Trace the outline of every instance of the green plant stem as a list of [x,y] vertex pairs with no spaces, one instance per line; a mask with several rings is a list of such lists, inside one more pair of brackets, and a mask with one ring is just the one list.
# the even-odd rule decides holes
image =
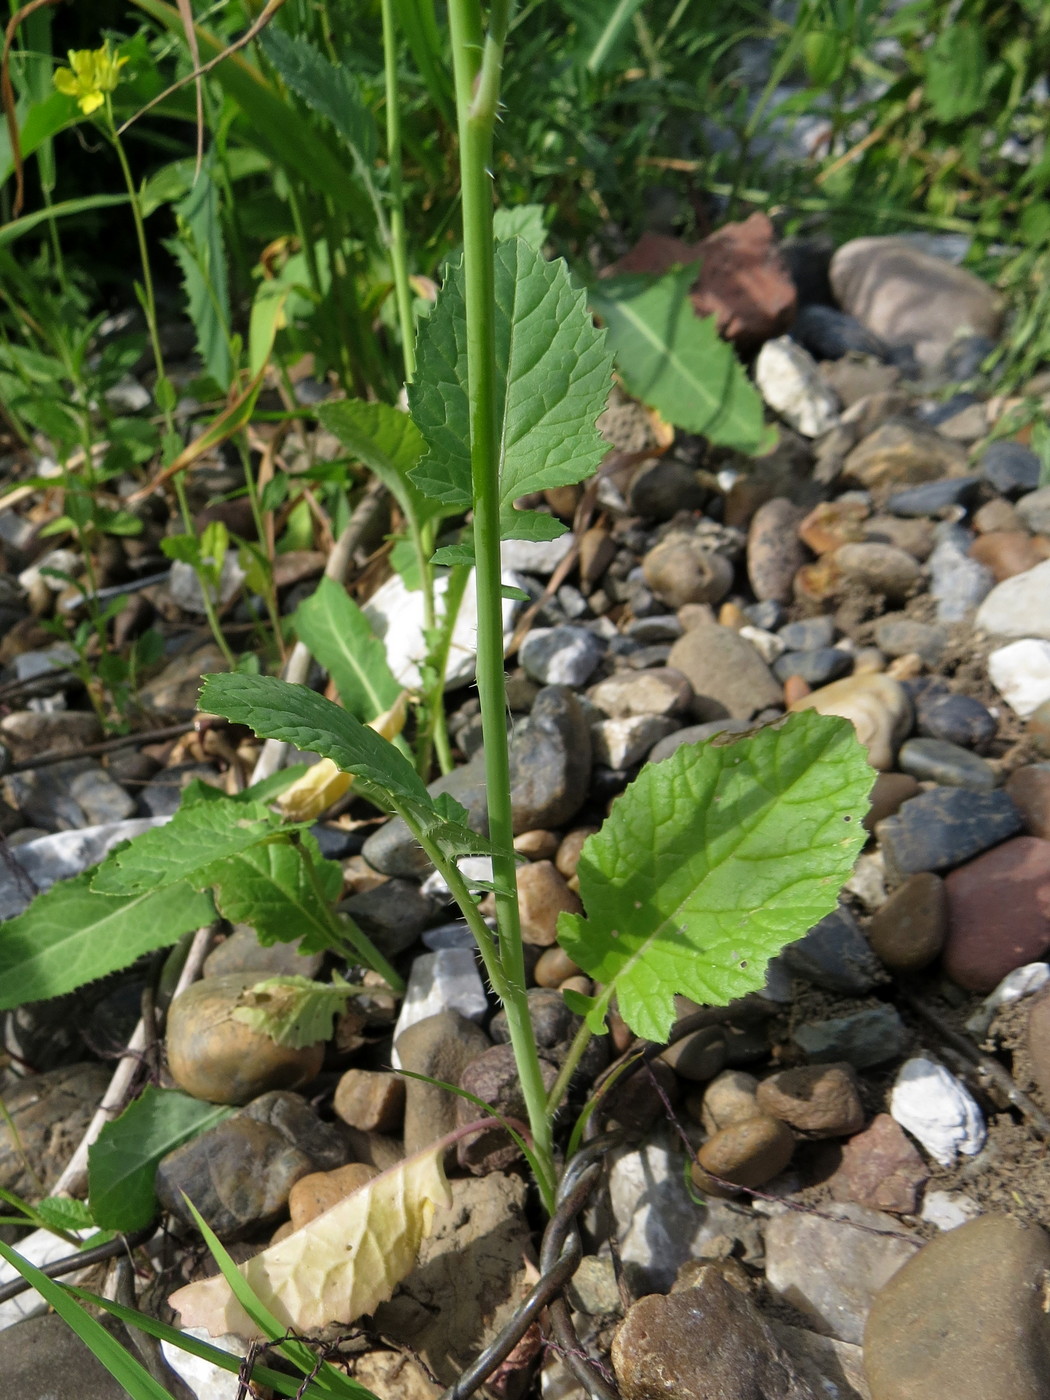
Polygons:
[[381,0],[384,54],[387,150],[390,207],[389,224],[389,249],[400,329],[406,382],[411,382],[415,374],[415,337],[411,290],[408,271],[402,171],[401,122],[397,67],[398,50],[394,25],[394,0]]
[[[503,1002],[511,1027],[510,1008],[525,997],[515,997],[515,990],[508,980],[503,959],[500,936],[492,933],[481,914],[467,882],[454,861],[446,858],[443,853],[408,815],[403,813],[406,823],[447,884],[476,940],[493,991]],[[533,1132],[533,1142],[537,1172],[537,1184],[548,1210],[553,1210],[556,1185],[552,1151],[549,1146],[542,1152]],[[511,1039],[530,1114],[530,1127],[532,1116],[524,1065],[512,1030]],[[536,1076],[540,1079],[540,1095],[546,1094],[539,1073],[539,1063],[526,1006],[525,1020],[529,1030]],[[547,1127],[548,1143],[550,1139],[549,1121],[544,1108],[541,1119]]]
[[450,0],[449,8],[459,136],[463,225],[468,386],[478,614],[476,671],[485,750],[489,832],[497,852],[492,857],[502,988],[495,987],[503,1000],[537,1155],[546,1170],[553,1172],[553,1144],[546,1093],[528,1009],[514,859],[508,735],[506,730],[499,516],[499,436],[496,412],[495,297],[493,207],[490,169],[503,48],[511,12],[510,0],[500,0],[489,8],[489,34],[482,39],[480,8],[475,0]]
[[593,1036],[585,1020],[577,1032],[563,1061],[557,1077],[547,1099],[547,1111],[552,1118],[556,1114],[567,1091],[570,1082]]
[[321,908],[328,910],[331,928],[338,948],[342,952],[344,944],[349,944],[353,951],[368,967],[382,975],[394,992],[401,994],[405,989],[404,981],[387,960],[363,933],[348,915],[338,915],[332,911],[322,890],[313,856],[305,844],[299,842],[299,848],[312,890]]

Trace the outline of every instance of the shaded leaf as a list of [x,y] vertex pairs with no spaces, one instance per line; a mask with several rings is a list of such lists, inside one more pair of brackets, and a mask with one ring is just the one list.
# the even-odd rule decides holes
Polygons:
[[[332,1322],[348,1323],[375,1310],[414,1266],[421,1241],[430,1234],[435,1210],[451,1206],[451,1195],[442,1166],[445,1144],[439,1143],[389,1169],[302,1228],[242,1264],[238,1270],[262,1305],[282,1326],[301,1333],[313,1331]],[[232,1331],[246,1337],[260,1336],[260,1330],[234,1296],[226,1279],[220,1276],[180,1288],[168,1301],[180,1312],[183,1327],[204,1327],[215,1337]]]
[[394,705],[402,689],[387,665],[385,648],[361,610],[341,585],[328,578],[323,578],[314,593],[300,604],[292,616],[293,627],[300,638],[334,681],[344,708],[363,722],[371,720]]
[[714,317],[698,318],[689,295],[696,267],[684,267],[656,279],[630,275],[597,282],[589,291],[590,303],[605,323],[618,368],[630,393],[657,410],[665,420],[686,431],[704,435],[716,443],[748,452],[760,448],[766,437],[762,401],[730,346],[719,338]]
[[363,163],[374,163],[378,144],[378,135],[374,117],[364,101],[356,78],[347,66],[334,64],[304,36],[289,34],[276,25],[268,25],[259,39],[266,55],[291,90],[304,101],[311,110],[328,120]]
[[[341,892],[342,876],[338,863],[322,859],[313,838],[306,833],[295,842],[286,837],[258,845],[203,869],[197,878],[214,889],[215,902],[222,915],[232,923],[251,924],[262,944],[296,940],[304,953],[324,952],[338,946],[333,930],[331,907]],[[303,855],[303,845],[312,845],[314,882]]]
[[425,449],[424,439],[410,416],[387,404],[348,399],[319,405],[316,413],[323,426],[337,437],[350,454],[370,469],[390,492],[406,515],[422,523],[442,512],[438,505],[424,496],[408,475],[418,463]]
[[196,335],[198,349],[207,372],[225,392],[229,389],[233,371],[229,342],[230,320],[227,268],[219,205],[219,191],[212,175],[213,155],[209,154],[191,190],[173,207],[180,235],[166,244],[177,261],[182,275],[188,314]]
[[866,837],[861,822],[874,775],[849,721],[809,713],[790,716],[784,723],[730,743],[684,745],[665,761],[647,766],[614,805],[602,828],[585,842],[578,871],[586,916],[561,914],[558,941],[574,962],[605,987],[602,1002],[589,1018],[596,1026],[613,991],[624,1020],[636,1034],[658,1042],[665,1040],[674,1018],[674,995],[682,994],[701,1004],[722,1005],[763,986],[768,962],[788,942],[802,936],[832,909]]
[[497,208],[494,212],[493,223],[494,236],[498,241],[518,237],[537,250],[542,249],[547,237],[545,212],[542,205],[533,204]]
[[232,1114],[232,1108],[206,1103],[175,1090],[160,1089],[150,1085],[114,1120],[106,1124],[88,1154],[89,1203],[95,1223],[102,1228],[126,1232],[144,1227],[156,1216],[159,1208],[154,1189],[157,1165],[166,1154]]

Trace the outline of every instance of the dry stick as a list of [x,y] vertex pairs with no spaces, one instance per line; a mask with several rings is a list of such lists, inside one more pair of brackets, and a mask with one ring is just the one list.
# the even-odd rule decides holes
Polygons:
[[[106,1124],[119,1113],[147,1043],[147,1033],[144,1020],[140,1019],[119,1062],[99,1107],[82,1139],[52,1191],[53,1195],[81,1196],[87,1190],[87,1173],[88,1151]],[[197,929],[173,994],[173,998],[190,985],[198,974],[207,954],[212,935],[212,925]]]
[[[348,570],[354,553],[378,522],[387,496],[385,488],[374,480],[367,489],[354,511],[350,520],[338,538],[326,564],[324,577],[341,583]],[[253,784],[271,776],[281,768],[290,747],[286,741],[266,739],[250,780]],[[283,669],[283,679],[294,684],[304,684],[308,676],[311,654],[307,646],[301,641],[297,640]]]
[[88,756],[103,755],[121,748],[142,744],[149,744],[177,738],[194,731],[196,725],[192,718],[181,722],[155,729],[122,735],[90,745],[82,745],[74,749],[48,750],[31,758],[20,760],[12,764],[6,771],[10,773],[17,773]]

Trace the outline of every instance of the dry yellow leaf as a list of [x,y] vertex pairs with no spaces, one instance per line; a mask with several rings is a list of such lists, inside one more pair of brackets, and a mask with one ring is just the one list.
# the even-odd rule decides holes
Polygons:
[[[343,797],[352,785],[353,777],[339,769],[331,759],[324,758],[312,765],[302,777],[288,787],[276,800],[275,805],[284,817],[292,821],[311,821],[317,818],[334,803]],[[388,740],[394,739],[404,728],[409,692],[403,690],[394,705],[387,711],[370,722],[368,726]]]
[[[445,1143],[409,1157],[372,1180],[321,1215],[239,1267],[257,1297],[284,1326],[306,1334],[333,1322],[349,1324],[390,1298],[397,1285],[413,1268],[422,1240],[430,1234],[436,1208],[451,1206],[451,1194],[442,1165]],[[213,1337],[232,1332],[249,1339],[260,1335],[221,1275],[177,1289],[168,1300],[180,1313],[183,1327],[204,1327]]]

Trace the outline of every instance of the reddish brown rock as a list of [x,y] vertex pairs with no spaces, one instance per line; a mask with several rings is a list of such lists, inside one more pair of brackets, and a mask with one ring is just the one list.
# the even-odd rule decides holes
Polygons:
[[1042,957],[1050,945],[1050,842],[1027,835],[1009,840],[952,871],[945,880],[950,914],[943,960],[948,976],[965,989],[987,994],[1012,970]]
[[758,1106],[762,1111],[784,1122],[798,1131],[820,1138],[849,1135],[858,1131],[864,1122],[864,1112],[860,1100],[855,1072],[847,1062],[797,1067],[776,1073],[760,1083],[756,1094]]
[[1050,764],[1034,764],[1015,771],[1006,782],[1006,791],[1021,811],[1028,834],[1044,840],[1050,840]]
[[362,1163],[351,1163],[331,1171],[311,1173],[301,1178],[291,1188],[288,1203],[292,1229],[298,1230],[327,1211],[378,1175],[376,1168]]
[[778,497],[764,503],[756,512],[750,526],[747,549],[747,571],[756,598],[784,603],[791,601],[794,576],[805,561],[805,552],[797,534],[801,513],[793,503],[784,497]]
[[1026,572],[1045,560],[1047,556],[1045,548],[1038,539],[1022,531],[997,531],[980,535],[970,547],[969,556],[989,568],[998,582]]
[[757,1187],[770,1180],[786,1167],[792,1156],[795,1140],[789,1128],[781,1121],[766,1114],[759,1114],[752,1118],[731,1123],[711,1136],[699,1149],[693,1175],[695,1183],[703,1190],[710,1176],[744,1187]]
[[895,1120],[889,1114],[878,1114],[864,1131],[855,1135],[844,1146],[841,1164],[829,1182],[832,1195],[837,1201],[851,1201],[863,1206],[899,1214],[912,1214],[918,1209],[924,1187],[931,1174],[922,1156]]
[[944,881],[933,872],[921,872],[913,875],[894,891],[873,917],[868,932],[869,941],[873,950],[888,969],[900,972],[915,972],[927,966],[940,954],[946,936],[948,911]]
[[400,1128],[404,1117],[405,1080],[397,1074],[351,1068],[342,1075],[336,1087],[333,1104],[335,1115],[352,1127],[367,1132],[394,1133]]
[[730,223],[694,245],[666,235],[647,232],[627,254],[607,270],[606,275],[633,272],[662,273],[674,266],[698,262],[702,265],[691,290],[691,299],[698,316],[716,315],[719,334],[742,348],[753,348],[786,330],[794,319],[797,297],[795,288],[776,247],[773,227],[766,215],[757,212],[741,223]]

